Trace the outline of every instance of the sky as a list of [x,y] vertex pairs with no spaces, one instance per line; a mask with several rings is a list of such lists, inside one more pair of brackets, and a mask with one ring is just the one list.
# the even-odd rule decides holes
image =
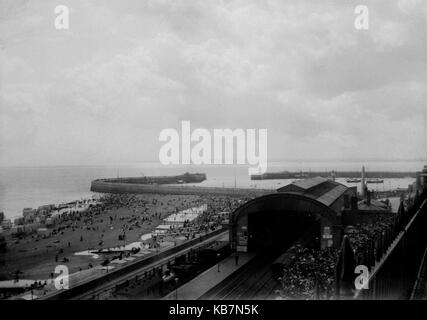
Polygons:
[[[166,128],[179,129],[183,120],[190,120],[192,128],[268,129],[268,161],[284,159],[402,159],[427,158],[426,118],[427,74],[427,0],[330,1],[172,0],[0,0],[0,165],[91,165],[130,162],[157,162],[160,148],[159,133]],[[68,30],[57,30],[54,26],[56,5],[67,5],[70,11]],[[369,30],[357,30],[353,24],[357,16],[354,11],[360,3],[369,8]]]

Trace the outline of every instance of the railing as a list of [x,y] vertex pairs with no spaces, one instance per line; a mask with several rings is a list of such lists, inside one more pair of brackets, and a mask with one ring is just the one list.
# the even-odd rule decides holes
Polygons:
[[[367,299],[409,299],[419,276],[420,265],[423,259],[427,243],[427,233],[425,229],[427,221],[427,195],[425,191],[407,211],[400,210],[386,230],[376,238],[371,240],[368,246],[362,252],[358,251],[354,257],[354,264],[348,263],[346,273],[354,275],[352,279],[346,283],[337,278],[338,286],[338,291],[345,292],[346,298]],[[359,290],[355,290],[354,281],[357,275],[353,268],[358,265],[363,265],[368,267],[369,272],[367,286]],[[351,295],[347,294],[351,291]]]

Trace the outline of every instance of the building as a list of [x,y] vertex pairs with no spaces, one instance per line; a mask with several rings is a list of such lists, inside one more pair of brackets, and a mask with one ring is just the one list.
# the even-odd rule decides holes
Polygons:
[[50,213],[55,209],[55,205],[54,204],[50,204],[48,205],[39,206],[36,211],[37,211],[38,215],[39,214],[45,215]]
[[427,165],[425,165],[422,171],[416,173],[415,191],[419,191],[420,193],[423,189],[427,188]]
[[244,252],[274,250],[283,248],[294,243],[305,230],[314,224],[318,225],[318,242],[322,248],[334,246],[339,246],[342,232],[341,213],[345,207],[350,207],[352,203],[357,205],[357,192],[355,187],[349,188],[342,184],[320,177],[300,180],[278,189],[276,193],[268,194],[254,199],[237,208],[231,215],[230,228],[230,237],[233,250]]
[[367,191],[366,198],[358,202],[356,206],[352,206],[344,209],[342,212],[342,225],[345,227],[350,226],[354,226],[360,224],[367,224],[374,223],[379,218],[385,218],[389,217],[393,215],[392,208],[390,201],[380,201],[372,199],[372,191]]
[[31,208],[24,208],[22,212],[24,218],[28,216],[32,217],[36,215],[36,210]]

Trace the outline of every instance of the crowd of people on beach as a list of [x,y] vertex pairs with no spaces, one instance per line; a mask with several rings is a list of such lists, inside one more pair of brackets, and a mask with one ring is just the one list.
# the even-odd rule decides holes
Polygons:
[[[98,251],[107,250],[112,244],[110,231],[114,230],[114,245],[138,240],[143,233],[151,231],[168,216],[184,210],[206,204],[206,210],[195,219],[191,221],[186,221],[181,225],[167,231],[166,236],[177,237],[181,236],[188,240],[205,233],[216,229],[228,218],[228,214],[246,201],[250,200],[250,197],[242,197],[211,195],[200,196],[192,195],[146,195],[124,194],[108,194],[101,197],[97,203],[89,206],[84,210],[69,210],[55,217],[54,222],[49,228],[49,236],[41,235],[36,233],[20,234],[14,238],[17,245],[25,245],[41,241],[38,245],[38,251],[42,253],[42,247],[46,247],[44,252],[53,258],[55,263],[67,264],[71,259],[74,264],[82,263],[74,261],[73,254],[77,248]],[[125,251],[103,256],[98,262],[102,265],[105,261],[110,261],[115,258],[120,259],[136,252]],[[78,270],[94,268],[95,261],[78,266]],[[25,269],[15,277],[15,281],[25,277]]]
[[238,198],[223,196],[204,196],[187,204],[191,207],[196,207],[205,204],[207,209],[196,218],[198,219],[184,221],[182,225],[175,226],[167,230],[161,237],[174,236],[182,236],[186,238],[186,240],[193,239],[198,235],[213,231],[220,227],[223,223],[229,219],[229,215],[238,207],[251,199],[248,197],[242,198]]

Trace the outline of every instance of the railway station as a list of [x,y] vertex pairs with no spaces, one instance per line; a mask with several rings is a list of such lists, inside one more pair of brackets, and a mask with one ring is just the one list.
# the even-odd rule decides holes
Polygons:
[[357,200],[356,188],[349,188],[337,182],[320,177],[297,181],[278,189],[276,193],[265,195],[254,199],[243,205],[234,212],[231,217],[230,236],[232,249],[238,252],[261,252],[267,250],[285,249],[289,246],[309,227],[314,224],[318,225],[317,234],[318,245],[322,248],[334,246],[339,247],[342,227],[341,210],[349,206]]

